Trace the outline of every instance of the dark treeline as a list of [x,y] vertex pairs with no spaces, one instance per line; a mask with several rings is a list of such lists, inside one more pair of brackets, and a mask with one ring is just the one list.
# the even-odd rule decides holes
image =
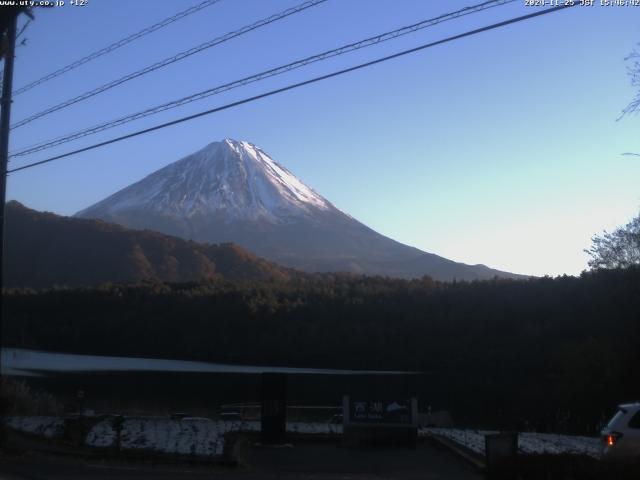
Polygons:
[[285,282],[232,283],[221,280],[189,284],[109,285],[95,289],[61,289],[44,291],[14,290],[5,297],[4,343],[8,346],[80,353],[193,359],[219,362],[316,367],[413,370],[426,372],[417,388],[433,407],[450,409],[460,423],[496,427],[552,429],[588,433],[621,401],[640,399],[640,268],[590,272],[578,277],[539,278],[522,281],[500,280],[443,284],[427,279],[411,281],[335,275],[310,276]]

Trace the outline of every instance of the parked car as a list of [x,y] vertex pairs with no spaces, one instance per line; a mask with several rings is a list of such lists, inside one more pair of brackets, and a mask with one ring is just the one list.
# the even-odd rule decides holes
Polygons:
[[636,462],[640,462],[640,402],[619,405],[616,412],[606,426],[601,432],[602,450],[602,458],[606,460],[616,460]]

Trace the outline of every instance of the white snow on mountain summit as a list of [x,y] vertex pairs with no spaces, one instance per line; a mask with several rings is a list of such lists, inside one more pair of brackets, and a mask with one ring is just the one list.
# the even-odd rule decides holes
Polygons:
[[133,208],[159,212],[189,219],[195,215],[224,214],[224,218],[239,220],[265,220],[271,223],[284,223],[289,218],[312,214],[313,210],[328,210],[334,207],[325,199],[303,183],[259,148],[249,142],[227,139],[207,145],[199,151],[161,169],[132,185],[93,206],[103,214],[116,215],[120,212]]
[[465,265],[403,244],[378,233],[337,208],[302,182],[258,147],[248,142],[227,139],[211,144],[155,172],[76,214],[80,218],[99,219],[133,229],[148,229],[198,242],[213,243],[232,242],[264,258],[289,267],[312,272],[349,272],[405,278],[420,278],[427,274],[438,280],[471,280],[503,276],[515,279],[519,276],[480,265]]

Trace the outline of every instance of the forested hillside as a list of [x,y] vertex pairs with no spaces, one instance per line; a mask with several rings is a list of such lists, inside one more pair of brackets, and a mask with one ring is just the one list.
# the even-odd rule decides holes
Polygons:
[[6,228],[5,281],[7,286],[41,288],[57,286],[98,286],[106,282],[125,283],[169,281],[174,282],[208,279],[220,276],[235,280],[251,279],[256,280],[285,279],[297,273],[260,258],[233,244],[201,244],[147,230],[132,230],[116,225],[100,221],[65,217],[29,209],[12,200],[6,206]]
[[398,369],[427,372],[423,389],[434,405],[453,409],[459,417],[476,422],[494,420],[490,424],[525,422],[541,425],[564,423],[581,432],[590,429],[620,401],[640,398],[637,367],[640,363],[640,268],[596,271],[577,277],[540,278],[523,281],[502,280],[444,284],[428,279],[410,281],[329,275],[266,283],[232,283],[218,279],[200,283],[117,286],[90,289],[10,292],[5,301],[5,345],[9,346],[97,354],[109,354],[209,360],[219,362],[345,368]]

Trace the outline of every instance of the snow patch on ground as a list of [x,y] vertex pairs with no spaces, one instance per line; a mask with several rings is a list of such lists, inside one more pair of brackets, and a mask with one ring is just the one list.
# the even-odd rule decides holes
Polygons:
[[144,419],[128,419],[124,421],[122,427],[120,449],[125,450],[129,449],[134,450],[138,449],[173,454],[203,456],[211,456],[222,455],[224,446],[224,427],[221,422],[217,422],[207,419],[200,419],[192,421],[161,419]]
[[[216,457],[224,455],[225,435],[234,432],[260,432],[260,421],[226,421],[195,417],[184,418],[180,420],[157,417],[129,417],[123,418],[107,417],[98,419],[90,429],[85,440],[85,445],[90,447],[117,449],[121,451],[143,451],[179,455],[189,455],[201,457]],[[51,439],[64,437],[65,419],[60,417],[8,417],[5,421],[10,428],[23,432]],[[329,423],[288,422],[286,427],[289,433],[307,434],[338,435],[342,434],[342,425]]]
[[115,447],[117,442],[117,432],[113,423],[113,419],[105,419],[100,421],[92,427],[87,436],[86,440],[86,444],[90,446],[104,448]]
[[[596,458],[600,457],[600,444],[598,438],[544,433],[522,432],[518,434],[518,451],[523,454],[563,454],[586,455]],[[485,435],[498,432],[485,430],[471,430],[440,428],[425,428],[420,430],[420,435],[436,435],[450,440],[469,449],[474,452],[484,456],[485,452]]]
[[[126,418],[121,425],[120,444],[120,450],[143,450],[171,454],[203,456],[219,456],[223,454],[226,434],[234,432],[260,432],[260,421],[217,421],[205,418],[187,418],[180,420],[176,420],[161,418]],[[97,423],[87,437],[87,445],[95,447],[116,447],[117,435],[112,423],[107,420]],[[312,434],[342,434],[342,426],[328,423],[313,423],[291,422],[287,424],[287,431],[291,433]]]
[[22,417],[17,416],[15,417],[7,417],[5,420],[5,424],[12,429],[27,433],[45,437],[46,438],[60,438],[64,433],[64,419],[58,417],[44,416]]
[[521,452],[526,454],[535,453],[561,454],[566,453],[587,455],[596,458],[600,458],[601,447],[599,438],[553,434],[535,433],[521,433],[522,441],[519,442],[519,448]]
[[298,422],[287,422],[287,432],[292,433],[308,434],[315,435],[313,434],[330,435],[342,435],[342,424],[328,423],[322,423],[318,422],[314,423]]
[[[122,419],[108,417],[98,419],[89,431],[85,441],[86,446],[98,448],[118,448],[123,451],[134,450],[158,453],[212,457],[223,455],[226,434],[234,432],[260,432],[260,421],[227,421],[196,417],[184,418],[180,420],[158,417],[129,417]],[[535,454],[564,454],[585,455],[596,458],[601,455],[599,438],[542,433],[523,432],[518,435],[519,452],[526,455]],[[4,419],[7,426],[15,430],[51,439],[61,439],[65,432],[65,419],[61,417],[43,416],[20,417],[15,416]],[[498,432],[487,430],[472,430],[428,427],[419,429],[420,436],[434,435],[448,439],[480,455],[485,453],[485,435]],[[294,434],[321,435],[342,435],[342,425],[325,422],[287,422],[287,432]]]

